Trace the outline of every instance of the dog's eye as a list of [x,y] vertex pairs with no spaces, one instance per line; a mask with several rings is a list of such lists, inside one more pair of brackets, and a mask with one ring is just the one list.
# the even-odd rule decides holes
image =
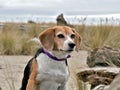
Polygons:
[[58,37],[60,38],[64,38],[66,37],[62,34],[59,34]]
[[75,34],[73,34],[72,33],[71,38],[75,38]]

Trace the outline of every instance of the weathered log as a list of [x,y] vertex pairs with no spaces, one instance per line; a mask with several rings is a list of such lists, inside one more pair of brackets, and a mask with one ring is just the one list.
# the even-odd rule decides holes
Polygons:
[[103,85],[109,85],[118,74],[120,72],[120,68],[106,67],[108,68],[95,67],[97,68],[87,68],[80,71],[78,71],[77,75],[79,79],[85,82],[89,82],[91,85],[91,89],[95,88],[97,86],[102,84]]
[[97,86],[93,89],[91,90],[120,90],[120,74],[118,75],[117,75],[113,81],[112,81],[110,85],[105,85],[101,84]]
[[28,20],[28,24],[36,24],[36,22],[31,20]]
[[63,15],[64,14],[60,14],[59,16],[58,14],[56,21],[57,21],[57,25],[62,25],[66,26],[75,27],[73,25],[69,24],[68,24]]
[[87,58],[87,63],[89,67],[102,66],[100,67],[107,66],[115,66],[120,67],[120,50],[118,49],[119,50],[109,47],[110,46],[105,46],[101,48],[96,48],[92,50]]
[[117,75],[115,79],[114,79],[110,85],[110,87],[106,90],[120,90],[120,74],[118,75]]
[[[91,85],[91,89],[96,90],[119,90],[114,88],[115,84],[113,84],[115,81],[114,80],[116,76],[120,73],[120,50],[118,49],[111,48],[110,46],[105,46],[101,48],[96,48],[91,51],[87,58],[87,63],[90,68],[87,68],[83,70],[78,72],[77,75],[79,79],[85,82],[89,82]],[[116,81],[117,82],[119,82],[116,87],[119,88],[120,81]],[[120,80],[120,75],[119,78],[115,79],[118,80],[118,79]],[[110,88],[114,87],[113,88],[113,89]]]
[[67,25],[67,23],[63,16],[63,14],[59,14],[61,15],[58,15],[56,21],[57,21],[57,25]]

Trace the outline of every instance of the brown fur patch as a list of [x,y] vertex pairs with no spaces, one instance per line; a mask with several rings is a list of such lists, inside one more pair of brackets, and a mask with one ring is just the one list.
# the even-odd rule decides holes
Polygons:
[[30,74],[27,86],[26,90],[35,90],[35,85],[36,87],[35,83],[36,85],[36,78],[38,71],[38,65],[36,60],[33,60],[32,63],[31,70],[31,74]]

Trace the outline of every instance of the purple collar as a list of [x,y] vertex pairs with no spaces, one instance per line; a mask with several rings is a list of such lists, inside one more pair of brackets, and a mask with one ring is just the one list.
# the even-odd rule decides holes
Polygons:
[[56,61],[63,61],[68,60],[66,59],[72,57],[69,55],[67,55],[67,57],[59,59],[56,57],[50,54],[50,53],[43,49],[43,53],[45,54],[52,59]]

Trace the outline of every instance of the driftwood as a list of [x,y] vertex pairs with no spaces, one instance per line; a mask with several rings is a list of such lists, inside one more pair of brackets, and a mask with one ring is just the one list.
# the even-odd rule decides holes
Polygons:
[[[120,50],[115,49],[108,46],[105,46],[101,48],[96,48],[90,52],[90,53],[87,58],[87,63],[89,67],[90,68],[87,68],[83,70],[78,72],[77,75],[79,79],[85,82],[89,82],[91,85],[91,89],[94,90],[120,90],[120,74],[115,80],[116,76],[120,73]],[[116,85],[115,87],[115,82],[117,82]],[[117,89],[114,88],[116,87]],[[115,89],[110,89],[113,88]]]
[[63,16],[63,14],[59,14],[61,15],[58,15],[56,21],[57,21],[57,25],[67,25],[67,23]]
[[105,85],[101,84],[94,88],[93,90],[120,90],[120,74],[118,75],[117,75],[111,83],[110,85]]
[[102,66],[100,67],[109,66],[115,66],[120,67],[120,50],[118,49],[111,48],[110,46],[105,46],[101,48],[96,48],[92,50],[87,58],[87,63],[89,67]]
[[110,85],[110,87],[106,90],[120,90],[120,73],[113,81]]
[[63,15],[64,14],[60,14],[59,16],[58,14],[56,21],[57,21],[57,25],[62,25],[66,26],[75,27],[73,25],[69,24],[68,24]]
[[97,67],[95,68],[87,68],[83,70],[79,71],[78,71],[77,75],[79,79],[85,82],[89,82],[90,85],[91,83],[91,89],[92,89],[99,85],[106,85],[104,86],[109,85],[110,85],[110,84],[113,80],[120,72],[120,68],[115,68],[111,67],[105,68]]
[[36,24],[36,22],[31,20],[28,20],[28,23],[31,24]]

